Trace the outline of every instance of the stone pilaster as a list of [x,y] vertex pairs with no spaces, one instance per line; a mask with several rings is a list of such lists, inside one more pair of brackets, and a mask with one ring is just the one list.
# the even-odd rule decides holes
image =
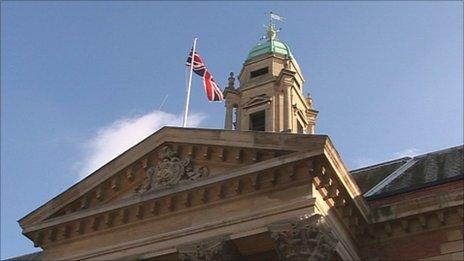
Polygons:
[[232,130],[233,128],[233,106],[230,102],[226,102],[226,109],[225,124],[224,128],[227,130]]
[[284,131],[286,131],[290,132],[292,128],[292,120],[291,101],[291,91],[290,86],[284,86],[284,105],[283,103],[284,109],[284,113],[283,117],[284,121]]

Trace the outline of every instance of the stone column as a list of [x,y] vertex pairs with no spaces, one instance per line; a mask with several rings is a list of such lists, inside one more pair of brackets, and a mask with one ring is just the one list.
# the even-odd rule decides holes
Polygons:
[[279,109],[280,97],[280,93],[278,92],[276,92],[274,96],[273,102],[274,118],[274,131],[278,131],[277,132],[281,131],[280,120],[280,113]]
[[338,241],[333,234],[321,215],[317,214],[314,214],[310,216],[304,216],[297,220],[277,223],[269,226],[272,237],[276,243],[276,251],[278,254],[280,260],[285,261],[289,260],[294,261],[315,261],[338,260],[338,256],[335,250]]
[[226,102],[226,109],[225,124],[224,128],[227,130],[232,130],[233,128],[232,124],[233,118],[233,106],[230,102]]
[[228,240],[222,236],[218,238],[206,239],[205,240],[190,244],[177,247],[179,255],[179,260],[184,261],[227,261],[244,260],[237,248],[232,241]]

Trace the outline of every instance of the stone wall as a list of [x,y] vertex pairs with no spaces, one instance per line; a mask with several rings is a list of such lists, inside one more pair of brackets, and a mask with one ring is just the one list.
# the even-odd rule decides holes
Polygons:
[[364,247],[362,253],[366,260],[464,260],[463,248],[464,244],[463,239],[463,227],[455,227],[442,230],[427,232],[394,239],[384,242],[380,242],[376,244]]

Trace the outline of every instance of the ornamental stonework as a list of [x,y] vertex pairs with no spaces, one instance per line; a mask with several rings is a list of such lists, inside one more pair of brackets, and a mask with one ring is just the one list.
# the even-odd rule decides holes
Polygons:
[[180,246],[178,248],[179,256],[179,260],[184,261],[228,261],[243,260],[243,258],[235,245],[229,240],[221,238],[214,239],[207,239],[193,244]]
[[190,157],[184,157],[182,158],[178,157],[177,152],[173,151],[170,147],[164,146],[158,153],[159,163],[151,167],[146,170],[146,179],[144,183],[139,186],[136,190],[137,193],[143,193],[148,191],[172,187],[180,183],[192,181],[201,178],[209,176],[209,170],[206,166],[202,166],[195,170],[192,161]]
[[314,261],[337,260],[337,255],[335,250],[338,240],[334,237],[322,216],[318,214],[315,214],[310,216],[302,216],[299,220],[285,224],[277,224],[270,228],[272,232],[272,237],[275,241],[277,246],[276,249],[280,260],[303,261]]

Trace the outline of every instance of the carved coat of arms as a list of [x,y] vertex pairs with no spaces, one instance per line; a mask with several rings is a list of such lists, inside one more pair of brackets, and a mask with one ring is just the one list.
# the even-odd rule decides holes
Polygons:
[[175,151],[171,150],[168,146],[164,146],[158,153],[160,161],[157,165],[148,168],[146,172],[147,176],[145,183],[144,183],[135,190],[141,193],[154,189],[174,186],[183,180],[194,180],[201,177],[205,177],[209,175],[209,169],[204,166],[195,171],[190,157],[187,157],[180,159]]

